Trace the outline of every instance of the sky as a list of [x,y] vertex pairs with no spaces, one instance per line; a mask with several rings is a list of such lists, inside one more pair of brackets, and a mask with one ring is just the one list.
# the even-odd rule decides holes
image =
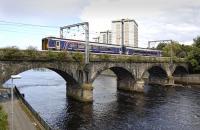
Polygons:
[[[111,21],[125,18],[134,19],[138,23],[139,39],[139,47],[147,47],[147,42],[153,40],[171,39],[186,44],[191,44],[194,38],[200,34],[200,0],[125,0],[55,0],[0,0],[0,47],[17,46],[22,49],[24,49],[31,45],[41,49],[41,39],[47,36],[59,36],[59,27],[62,26],[82,22],[89,22],[90,34],[90,39],[98,35],[98,32],[111,29]],[[64,34],[66,38],[83,38],[83,29],[74,28]],[[50,27],[26,26],[19,24],[8,23],[8,22],[22,23],[48,26]]]

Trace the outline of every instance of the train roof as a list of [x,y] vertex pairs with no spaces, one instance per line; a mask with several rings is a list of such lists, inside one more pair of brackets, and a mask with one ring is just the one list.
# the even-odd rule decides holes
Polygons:
[[[46,37],[42,39],[50,39],[63,40],[69,40],[73,42],[81,42],[85,43],[86,42],[82,40],[68,39],[64,38],[50,37]],[[104,45],[109,45],[118,46],[122,46],[120,45],[113,44],[101,43],[89,41],[89,43],[97,44],[101,45],[99,44]]]

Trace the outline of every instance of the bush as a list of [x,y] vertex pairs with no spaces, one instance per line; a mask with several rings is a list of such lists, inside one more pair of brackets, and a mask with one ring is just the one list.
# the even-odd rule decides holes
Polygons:
[[57,55],[55,52],[49,51],[48,51],[47,55],[47,59],[50,60],[56,60],[58,56]]
[[15,47],[11,47],[3,48],[2,50],[3,54],[3,58],[8,59],[17,59],[21,58],[23,54],[22,53],[18,48],[14,46]]
[[111,55],[105,54],[101,54],[100,56],[99,54],[99,59],[103,61],[107,61],[111,60]]
[[84,57],[82,53],[78,52],[74,53],[71,53],[73,59],[78,62],[83,62],[84,61]]
[[2,106],[0,106],[0,130],[7,130],[8,128],[8,117],[6,113],[2,110]]
[[25,55],[31,58],[31,59],[35,59],[38,55],[38,51],[36,47],[30,46],[26,49],[25,53],[28,55]]

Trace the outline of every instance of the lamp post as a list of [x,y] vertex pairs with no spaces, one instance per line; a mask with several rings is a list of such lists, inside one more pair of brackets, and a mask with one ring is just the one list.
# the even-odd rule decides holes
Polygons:
[[11,89],[11,130],[15,130],[13,128],[13,113],[14,115],[13,108],[13,86],[14,88],[13,80],[16,79],[21,79],[21,76],[19,75],[11,75],[12,84]]

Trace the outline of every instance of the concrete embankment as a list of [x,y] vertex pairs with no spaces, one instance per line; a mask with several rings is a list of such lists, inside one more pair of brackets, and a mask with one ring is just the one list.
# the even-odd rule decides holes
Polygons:
[[188,85],[192,85],[199,86],[200,88],[200,74],[189,74],[191,75],[179,76],[174,77],[175,84],[176,83],[184,84]]
[[37,121],[39,122],[36,124],[41,125],[43,126],[39,128],[42,129],[49,130],[53,130],[54,129],[50,127],[47,122],[43,120],[43,119],[32,107],[25,99],[23,95],[19,92],[19,91],[15,86],[14,91],[15,93],[21,102],[24,106],[26,108],[24,108],[27,114],[29,113],[32,117],[33,116],[32,118],[36,121]]
[[[11,101],[10,96],[11,98],[10,92],[11,94],[10,88],[2,88],[1,86],[0,91],[0,103],[3,107],[8,116],[8,126],[10,130],[12,127],[10,126],[14,126],[13,127],[14,130],[43,130],[41,129],[37,129],[38,127],[36,125],[35,121],[31,119],[31,117],[25,112],[23,107],[19,100],[14,96],[13,105],[13,113],[11,111]],[[13,125],[12,125],[11,120],[13,114]],[[1,128],[0,126],[0,130],[6,130]]]

